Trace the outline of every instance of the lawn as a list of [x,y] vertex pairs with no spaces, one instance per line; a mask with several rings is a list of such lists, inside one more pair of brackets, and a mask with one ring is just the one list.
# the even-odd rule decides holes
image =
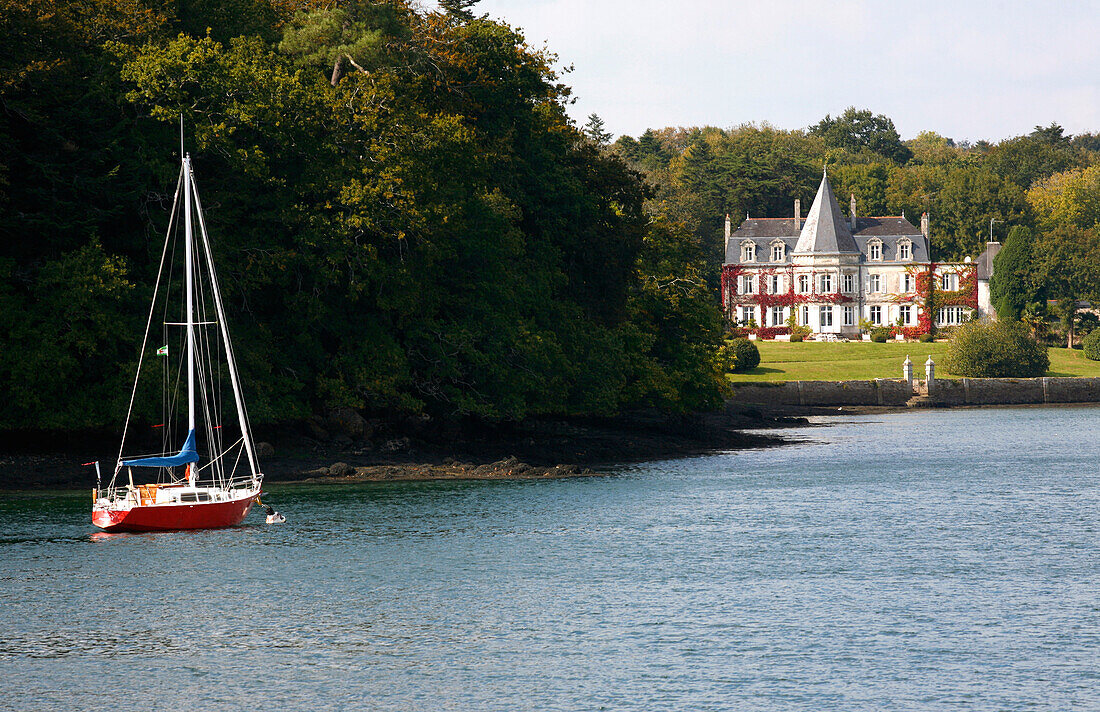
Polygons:
[[[731,374],[727,377],[733,382],[815,380],[867,380],[875,378],[902,378],[902,362],[908,354],[914,365],[914,377],[924,378],[924,364],[929,354],[937,365],[936,372],[937,377],[954,377],[941,366],[949,343],[884,343],[854,342],[848,343],[756,341],[761,357],[761,364],[750,372]],[[1051,363],[1047,376],[1081,376],[1100,377],[1100,361],[1087,360],[1081,351],[1062,348],[1052,348],[1048,351]]]

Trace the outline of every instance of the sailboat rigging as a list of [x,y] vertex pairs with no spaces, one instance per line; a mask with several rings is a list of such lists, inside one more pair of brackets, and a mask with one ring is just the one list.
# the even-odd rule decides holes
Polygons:
[[[259,498],[263,476],[258,463],[216,273],[214,261],[190,156],[184,154],[126,419],[118,459],[109,485],[102,490],[97,486],[93,496],[92,524],[107,531],[143,531],[224,527],[239,524]],[[165,345],[155,351],[163,362],[163,401],[162,446],[161,453],[124,457],[154,315],[162,302]],[[176,251],[169,249],[182,226],[183,273],[181,297],[176,304],[171,297],[173,284],[179,281],[172,267]],[[227,395],[233,402],[237,423],[223,424],[222,411]],[[171,330],[183,330],[181,349],[170,348]],[[178,391],[186,384],[186,413],[184,419]],[[182,310],[182,320],[169,321],[169,312],[172,307]],[[178,355],[178,367],[173,374],[171,355]],[[186,427],[180,428],[175,421],[183,420]],[[228,375],[228,390],[222,376]],[[235,430],[228,439],[224,433]]]

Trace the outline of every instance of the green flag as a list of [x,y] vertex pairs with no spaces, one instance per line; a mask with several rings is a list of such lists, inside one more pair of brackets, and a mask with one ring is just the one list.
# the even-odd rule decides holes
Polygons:
[[160,347],[156,352],[158,356],[167,356],[168,354],[168,346],[167,345]]

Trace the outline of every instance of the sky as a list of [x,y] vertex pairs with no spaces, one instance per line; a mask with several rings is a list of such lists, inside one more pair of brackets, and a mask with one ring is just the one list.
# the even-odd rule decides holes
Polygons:
[[564,79],[577,98],[569,113],[581,124],[591,112],[599,114],[612,134],[637,136],[647,128],[712,125],[724,128],[765,122],[782,129],[802,129],[852,106],[890,117],[904,140],[928,129],[957,140],[1002,140],[1057,121],[1069,134],[1100,130],[1100,2],[1015,0],[899,2],[884,0],[483,0],[472,9],[521,29],[531,46],[556,53],[560,67],[573,66]]

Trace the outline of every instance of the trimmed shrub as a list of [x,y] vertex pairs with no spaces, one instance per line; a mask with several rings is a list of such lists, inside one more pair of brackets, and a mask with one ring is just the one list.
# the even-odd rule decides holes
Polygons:
[[730,370],[733,372],[744,372],[752,369],[759,365],[760,361],[760,356],[758,348],[753,342],[746,338],[737,338],[728,343],[727,348],[729,355]]
[[1031,338],[1027,328],[1019,322],[1007,320],[993,321],[977,321],[958,327],[947,350],[944,365],[947,371],[958,376],[995,378],[1000,377],[1041,377],[1049,368],[1049,359],[1046,346],[1040,344]]
[[934,341],[934,337],[929,333],[926,332],[919,335],[918,340],[921,343],[928,343]]
[[790,338],[790,342],[795,343],[799,343],[804,341],[804,336],[801,334],[792,334]]
[[871,329],[870,333],[871,341],[877,343],[886,343],[890,336],[890,329],[885,327],[878,327]]
[[1088,359],[1093,360],[1100,361],[1100,328],[1096,328],[1083,338],[1081,343],[1084,354]]

